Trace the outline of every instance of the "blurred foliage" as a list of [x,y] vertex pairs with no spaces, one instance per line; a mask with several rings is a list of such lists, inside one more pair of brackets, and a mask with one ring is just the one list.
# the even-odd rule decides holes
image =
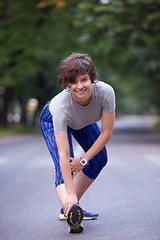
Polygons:
[[160,64],[159,51],[158,51],[160,43],[160,3],[157,1],[145,1],[118,0],[114,1],[106,1],[108,4],[96,4],[95,1],[91,2],[81,1],[78,6],[81,11],[77,12],[75,23],[77,28],[81,30],[81,36],[80,40],[84,42],[83,48],[94,56],[94,59],[97,59],[96,64],[101,73],[103,79],[111,83],[115,87],[118,100],[117,102],[122,110],[125,104],[125,110],[133,112],[137,111],[148,110],[153,105],[159,108],[160,106],[160,100],[159,96],[160,92]]
[[56,73],[56,68],[62,58],[66,57],[73,52],[87,52],[92,57],[95,64],[101,80],[109,83],[116,89],[117,105],[117,111],[125,113],[143,113],[154,107],[159,111],[160,101],[160,60],[159,56],[160,34],[160,5],[159,1],[153,0],[127,0],[101,1],[96,0],[92,1],[86,0],[31,0],[23,1],[3,0],[0,5],[0,103],[1,125],[6,125],[7,114],[14,99],[18,99],[21,109],[22,120],[25,122],[25,106],[28,99],[32,97],[37,98],[39,102],[39,111],[45,103],[61,89],[57,84]]
[[0,137],[2,137],[12,135],[22,134],[26,133],[24,134],[31,133],[36,133],[40,130],[36,128],[38,127],[33,126],[21,125],[17,124],[19,125],[12,124],[14,125],[10,125],[7,129],[5,128],[0,128]]

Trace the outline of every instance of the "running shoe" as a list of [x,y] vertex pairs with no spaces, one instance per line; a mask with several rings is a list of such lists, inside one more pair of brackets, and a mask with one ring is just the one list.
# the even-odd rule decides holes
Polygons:
[[[83,220],[93,220],[97,218],[98,217],[98,213],[91,212],[84,210],[83,209],[84,215]],[[64,217],[64,211],[62,207],[60,211],[59,218],[61,220],[65,220],[68,218]]]
[[84,215],[83,211],[79,205],[75,204],[73,204],[68,212],[67,221],[67,222],[69,226],[69,233],[81,233],[83,231],[83,227],[81,223],[83,219],[83,215]]

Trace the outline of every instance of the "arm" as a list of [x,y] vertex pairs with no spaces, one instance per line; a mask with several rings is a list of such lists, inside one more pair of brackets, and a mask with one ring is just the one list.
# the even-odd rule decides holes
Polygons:
[[83,157],[88,161],[96,155],[107,143],[112,135],[112,131],[115,117],[115,111],[111,112],[103,112],[102,115],[102,126],[101,124],[102,131],[100,135],[92,146],[83,156]]
[[[84,158],[88,161],[94,157],[107,143],[109,140],[112,134],[112,132],[115,116],[115,111],[111,112],[103,112],[102,115],[102,131],[100,135],[92,146],[83,156],[83,158]],[[74,176],[83,168],[79,162],[79,159],[73,158],[71,158],[72,161],[70,165],[73,172],[75,172]]]
[[77,198],[75,188],[72,179],[70,164],[69,145],[68,141],[68,137],[67,133],[56,133],[55,131],[55,135],[57,146],[60,159],[60,167],[62,174],[67,193],[66,199],[65,201],[64,212],[65,216],[67,212],[69,206],[77,202]]

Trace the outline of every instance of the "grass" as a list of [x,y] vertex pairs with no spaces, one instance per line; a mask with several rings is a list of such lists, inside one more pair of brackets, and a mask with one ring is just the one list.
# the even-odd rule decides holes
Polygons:
[[30,133],[35,132],[39,129],[38,128],[37,126],[33,126],[19,125],[14,125],[10,126],[6,128],[0,128],[0,137],[11,135],[26,133]]
[[160,118],[159,116],[156,122],[156,127],[160,129]]

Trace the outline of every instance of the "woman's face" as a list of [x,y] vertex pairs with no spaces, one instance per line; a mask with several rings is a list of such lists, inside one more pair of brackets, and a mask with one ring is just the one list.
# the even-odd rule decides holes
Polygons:
[[72,94],[73,99],[78,103],[84,106],[89,104],[92,94],[92,82],[91,82],[89,74],[85,73],[87,74],[78,75],[73,83],[69,83],[68,85]]

